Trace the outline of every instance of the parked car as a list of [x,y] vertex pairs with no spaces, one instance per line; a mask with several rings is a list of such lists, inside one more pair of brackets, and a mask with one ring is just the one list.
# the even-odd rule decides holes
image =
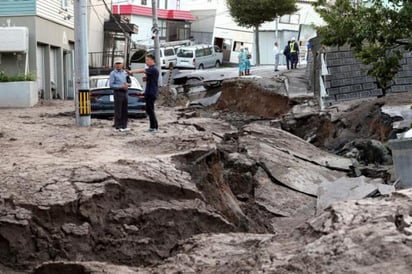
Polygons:
[[[160,47],[160,60],[161,68],[168,68],[173,67],[175,66],[177,61],[177,57],[175,52],[175,48],[173,47]],[[153,55],[155,55],[154,50],[155,49],[149,49],[148,52],[149,53]]]
[[[114,116],[114,95],[113,90],[109,86],[109,78],[108,74],[103,76],[92,76],[89,78],[90,88],[91,114],[92,117],[109,117]],[[130,86],[128,90],[128,112],[129,116],[138,117],[146,117],[144,93],[140,84],[136,78],[131,76],[131,82]]]
[[[95,76],[90,76],[89,79],[89,88],[91,89],[103,87],[109,87],[109,75],[99,75]],[[140,83],[135,77],[131,76],[130,77],[131,81],[130,86],[132,88],[134,88],[142,90],[142,87]]]
[[201,69],[213,67],[218,67],[222,64],[223,56],[222,52],[218,46],[208,45],[197,45],[193,46],[182,47],[178,49],[177,56],[177,62],[176,67],[181,68]]

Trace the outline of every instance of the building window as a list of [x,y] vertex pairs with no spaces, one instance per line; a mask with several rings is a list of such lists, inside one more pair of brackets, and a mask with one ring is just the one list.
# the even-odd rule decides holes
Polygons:
[[141,0],[141,5],[145,5],[146,7],[147,3],[147,0]]
[[300,16],[299,14],[294,14],[292,15],[285,15],[281,17],[280,18],[280,23],[297,24],[299,24]]
[[167,31],[166,40],[167,42],[172,41],[186,40],[190,39],[191,30],[191,26],[190,23],[187,23],[183,21],[167,21]]
[[71,0],[61,0],[61,8],[66,9],[67,9],[68,5],[69,7],[69,1]]
[[244,43],[240,41],[236,41],[234,42],[233,51],[239,52],[237,51],[240,51],[241,48],[244,47]]

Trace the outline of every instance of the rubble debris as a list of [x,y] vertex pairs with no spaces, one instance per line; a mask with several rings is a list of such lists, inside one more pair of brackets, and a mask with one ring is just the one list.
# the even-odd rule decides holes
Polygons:
[[382,106],[382,112],[387,115],[394,120],[393,127],[394,129],[398,129],[404,131],[405,129],[409,129],[412,122],[412,117],[411,108],[410,104],[406,104],[402,105],[390,105],[386,106],[386,105]]
[[332,204],[339,201],[355,200],[378,195],[387,195],[395,191],[394,186],[383,184],[383,179],[369,179],[363,176],[360,177],[352,178],[343,177],[331,182],[325,182],[319,185],[317,199],[317,203],[316,208],[318,213],[322,212],[326,208]]
[[412,251],[412,247],[410,243],[412,222],[411,210],[412,198],[412,189],[392,193],[391,197],[371,198],[354,201],[339,202],[334,204],[319,215],[290,233],[286,241],[284,235],[243,233],[199,234],[179,243],[175,248],[172,255],[161,263],[153,266],[139,267],[136,273],[255,273],[259,274],[268,273],[386,273],[409,273],[412,268],[412,263],[408,259]]
[[346,157],[355,159],[359,162],[365,165],[371,164],[380,165],[393,165],[392,158],[389,149],[378,140],[368,139],[355,139],[345,144],[343,148],[338,151],[338,154],[343,155]]
[[[259,170],[256,176],[257,186],[254,191],[255,203],[264,208],[268,211],[277,216],[284,217],[297,217],[300,215],[307,216],[315,216],[316,199],[314,197],[292,190],[289,188],[275,183],[269,178],[264,170],[260,169]],[[276,230],[276,224],[274,224],[274,230]]]
[[195,100],[190,102],[189,106],[193,107],[194,106],[198,106],[205,107],[210,106],[216,104],[216,103],[219,99],[221,95],[221,92],[219,92],[214,95],[210,97],[203,98]]
[[324,182],[333,181],[341,177],[346,175],[346,171],[349,171],[352,163],[350,159],[345,158],[330,154],[319,149],[301,139],[286,132],[278,129],[265,126],[254,123],[244,127],[242,131],[243,133],[239,138],[239,145],[249,157],[255,159],[265,170],[274,182],[304,193],[315,196],[317,195],[318,185]]
[[411,212],[412,196],[412,189],[395,192],[389,197],[340,202],[334,204],[325,210],[322,214],[310,221],[299,229],[299,235],[304,235],[309,243],[303,248],[283,266],[276,268],[278,274],[286,270],[290,273],[312,273],[321,271],[327,273],[409,273],[412,268],[412,264],[408,259],[412,253],[412,247],[410,243],[411,235],[406,231],[398,229],[397,223],[404,223],[408,226],[412,224]]
[[[377,99],[372,99],[346,102],[342,102],[321,113],[302,117],[285,116],[281,123],[283,129],[288,131],[295,135],[300,137],[305,140],[310,140],[312,144],[318,147],[335,153],[342,149],[347,143],[355,139],[370,139],[379,141],[383,143],[394,137],[400,131],[393,128],[394,123],[399,120],[398,116],[391,117],[383,112],[382,108],[398,103],[403,104],[407,103],[409,104],[412,98],[411,94],[405,94],[405,98],[398,98],[394,96],[387,96]],[[294,124],[289,122],[290,118],[294,120]]]

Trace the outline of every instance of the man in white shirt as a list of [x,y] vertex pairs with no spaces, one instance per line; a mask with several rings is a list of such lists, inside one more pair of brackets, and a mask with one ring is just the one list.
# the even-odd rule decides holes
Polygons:
[[279,47],[277,42],[274,43],[273,54],[275,59],[274,70],[275,72],[279,71],[278,68],[279,62],[279,58],[280,52]]

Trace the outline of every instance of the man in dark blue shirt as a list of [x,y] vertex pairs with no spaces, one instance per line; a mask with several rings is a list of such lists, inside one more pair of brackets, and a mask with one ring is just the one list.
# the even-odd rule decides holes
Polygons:
[[147,54],[145,60],[147,67],[143,69],[137,69],[129,71],[129,74],[136,73],[145,73],[146,79],[145,97],[146,107],[146,112],[149,117],[150,125],[148,132],[158,132],[158,124],[154,109],[154,104],[157,98],[158,92],[158,85],[159,71],[155,64],[155,57],[151,54]]

